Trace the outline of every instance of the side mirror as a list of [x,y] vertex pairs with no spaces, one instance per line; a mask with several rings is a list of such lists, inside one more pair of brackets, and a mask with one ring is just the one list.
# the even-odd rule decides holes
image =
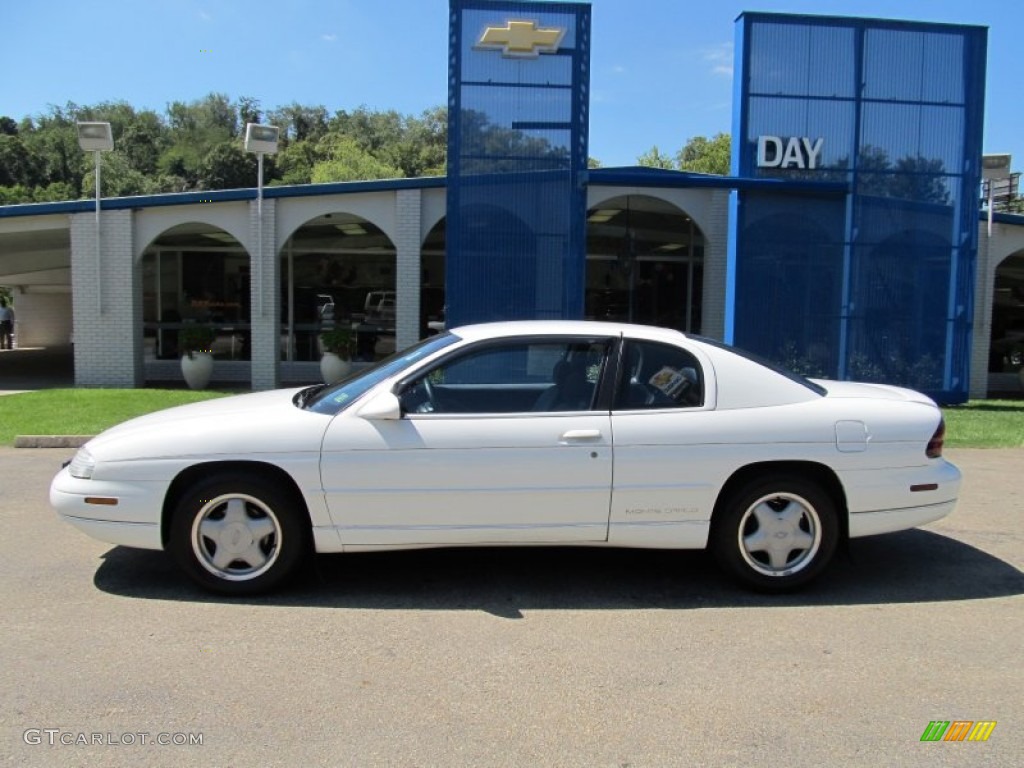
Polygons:
[[364,405],[358,410],[358,417],[369,420],[401,420],[401,407],[398,399],[392,392],[386,391],[375,395]]

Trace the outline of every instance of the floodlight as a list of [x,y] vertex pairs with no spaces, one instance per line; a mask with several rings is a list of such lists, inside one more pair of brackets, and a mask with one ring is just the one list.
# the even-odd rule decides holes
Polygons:
[[79,146],[85,151],[111,151],[113,147],[113,140],[110,122],[77,122]]
[[1010,174],[1011,162],[1011,154],[989,154],[982,157],[982,178],[986,180],[1007,178]]
[[278,148],[279,128],[275,126],[264,125],[253,123],[247,123],[244,145],[246,151],[251,152],[272,154],[277,152]]

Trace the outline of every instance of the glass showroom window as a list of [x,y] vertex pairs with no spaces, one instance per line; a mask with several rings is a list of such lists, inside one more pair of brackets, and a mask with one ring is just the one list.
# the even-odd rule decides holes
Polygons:
[[353,360],[361,362],[370,362],[384,358],[395,350],[395,274],[396,252],[389,238],[377,227],[368,221],[349,214],[332,213],[307,222],[285,244],[281,257],[281,359],[291,361],[316,360],[320,357],[319,335],[322,331],[338,327],[352,329],[354,343]]
[[587,238],[587,266],[585,312],[587,319],[648,324],[673,328],[692,333],[699,333],[701,328],[704,250],[703,233],[686,213],[668,203],[648,196],[626,196],[603,202],[588,213]]
[[142,259],[143,279],[143,314],[146,358],[178,358],[182,353],[178,339],[180,330],[191,323],[212,326],[216,334],[212,352],[217,359],[246,361],[250,359],[250,262],[248,254],[240,247],[202,247],[175,248],[158,245],[147,250]]

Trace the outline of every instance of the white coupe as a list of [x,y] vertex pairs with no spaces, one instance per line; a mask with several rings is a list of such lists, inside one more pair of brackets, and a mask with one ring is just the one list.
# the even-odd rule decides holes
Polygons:
[[434,336],[336,384],[248,394],[165,410],[115,426],[87,443],[54,479],[49,497],[62,518],[95,538],[118,545],[169,551],[187,574],[204,587],[230,595],[265,592],[290,576],[310,554],[428,547],[511,545],[573,545],[688,549],[709,547],[726,571],[757,590],[780,591],[804,585],[825,569],[841,540],[915,527],[946,516],[956,506],[960,471],[942,458],[944,423],[935,402],[917,392],[892,386],[802,379],[716,342],[664,329],[620,324],[536,321],[467,326]]

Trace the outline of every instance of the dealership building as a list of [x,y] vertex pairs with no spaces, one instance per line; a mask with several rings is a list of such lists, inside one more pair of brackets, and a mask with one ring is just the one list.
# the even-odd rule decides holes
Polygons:
[[663,325],[728,341],[804,373],[909,385],[949,403],[1020,388],[1015,371],[1024,348],[1024,216],[980,214],[986,35],[983,27],[869,19],[746,13],[737,18],[731,175],[715,176],[642,168],[587,169],[590,9],[588,4],[451,0],[448,176],[104,199],[97,214],[93,200],[0,207],[0,283],[14,290],[19,347],[68,345],[78,386],[131,387],[180,379],[178,334],[191,323],[212,324],[217,329],[215,380],[258,389],[317,380],[318,334],[326,325],[350,325],[357,334],[356,360],[370,363],[444,326],[501,319],[582,317]]

